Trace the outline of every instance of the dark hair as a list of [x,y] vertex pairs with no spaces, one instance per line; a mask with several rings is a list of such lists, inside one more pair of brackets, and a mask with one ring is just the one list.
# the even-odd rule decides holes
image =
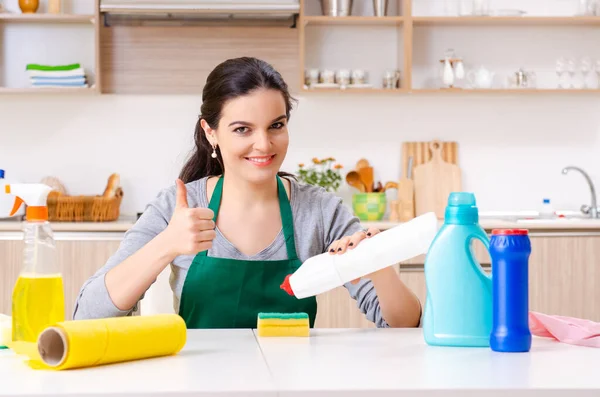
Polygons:
[[[224,170],[220,149],[216,149],[217,159],[211,157],[213,149],[201,125],[201,119],[205,120],[211,128],[216,129],[220,121],[222,109],[226,102],[237,97],[247,95],[253,91],[262,88],[280,91],[285,101],[286,109],[286,115],[289,121],[293,99],[290,95],[287,85],[280,74],[267,62],[251,57],[242,57],[227,60],[218,65],[208,76],[203,90],[202,97],[203,102],[195,129],[195,148],[180,173],[180,179],[185,183],[203,178],[207,176],[214,176],[222,174]],[[280,176],[294,176],[284,172],[278,172]]]

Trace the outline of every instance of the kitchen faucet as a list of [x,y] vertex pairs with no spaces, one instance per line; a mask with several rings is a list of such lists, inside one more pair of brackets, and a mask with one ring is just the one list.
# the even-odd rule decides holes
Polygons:
[[570,170],[574,170],[579,172],[583,175],[587,182],[589,186],[591,194],[591,206],[586,205],[582,205],[581,210],[584,214],[588,215],[592,218],[599,218],[599,213],[598,211],[596,194],[594,185],[588,174],[582,169],[578,167],[572,166],[568,166],[562,169],[562,174],[566,175]]

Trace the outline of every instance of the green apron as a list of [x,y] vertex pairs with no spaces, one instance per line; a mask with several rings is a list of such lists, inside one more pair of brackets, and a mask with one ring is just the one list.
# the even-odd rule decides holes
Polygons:
[[[271,312],[286,313],[303,312],[308,314],[311,329],[314,325],[317,307],[315,297],[300,299],[289,295],[279,287],[286,276],[297,270],[302,263],[297,256],[294,237],[293,217],[290,204],[281,179],[277,177],[279,205],[288,258],[287,260],[262,261],[239,260],[207,256],[207,251],[198,253],[190,266],[183,286],[180,301],[179,315],[184,319],[188,328],[256,328],[258,312]],[[223,190],[223,178],[219,177],[208,207],[215,213],[213,219],[216,223]]]

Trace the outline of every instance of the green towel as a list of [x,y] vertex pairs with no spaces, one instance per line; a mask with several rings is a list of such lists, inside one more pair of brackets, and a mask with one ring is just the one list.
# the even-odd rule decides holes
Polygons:
[[81,67],[82,66],[78,63],[74,63],[76,64],[62,65],[52,66],[48,65],[32,64],[27,64],[26,69],[27,70],[53,71],[67,71],[77,69]]

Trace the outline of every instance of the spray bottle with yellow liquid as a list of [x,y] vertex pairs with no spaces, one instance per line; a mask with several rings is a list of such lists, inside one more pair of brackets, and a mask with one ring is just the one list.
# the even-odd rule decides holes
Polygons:
[[24,263],[14,288],[12,302],[12,341],[36,342],[38,336],[45,328],[54,323],[64,321],[65,313],[63,279],[56,260],[56,252],[53,232],[48,221],[47,197],[52,188],[44,184],[5,184],[3,191],[16,197],[11,216],[17,211],[23,202],[27,205],[25,222],[23,223],[24,241]]

